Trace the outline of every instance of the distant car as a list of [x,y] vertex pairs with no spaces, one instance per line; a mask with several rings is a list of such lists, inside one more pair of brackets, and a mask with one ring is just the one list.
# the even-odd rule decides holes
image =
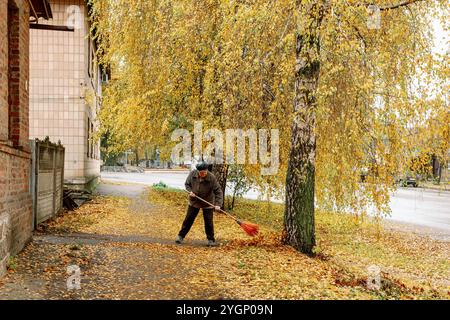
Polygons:
[[399,178],[398,181],[397,181],[399,185],[403,187],[407,187],[411,186],[414,187],[418,187],[418,182],[419,178],[412,175],[406,175],[406,176]]
[[367,168],[364,168],[360,169],[360,182],[366,182],[367,180],[368,173],[368,169]]

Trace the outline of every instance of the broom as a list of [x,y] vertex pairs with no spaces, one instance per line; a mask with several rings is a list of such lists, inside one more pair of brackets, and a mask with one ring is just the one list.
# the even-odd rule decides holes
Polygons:
[[[237,218],[225,211],[221,209],[218,210],[218,211],[225,214],[236,222],[247,234],[251,236],[255,236],[258,234],[259,230],[259,226],[255,224],[241,220]],[[195,196],[195,197],[209,205],[213,207],[215,207],[216,206],[196,195]],[[189,193],[189,191],[185,190],[185,191]]]

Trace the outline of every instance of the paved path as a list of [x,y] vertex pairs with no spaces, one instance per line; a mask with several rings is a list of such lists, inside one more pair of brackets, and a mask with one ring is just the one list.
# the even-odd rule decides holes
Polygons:
[[[35,235],[32,240],[37,243],[60,244],[65,244],[69,245],[72,244],[93,245],[107,243],[132,243],[136,244],[143,243],[148,243],[170,245],[174,245],[174,239],[159,238],[137,235],[121,235],[101,234],[79,233],[68,233],[66,234],[60,234],[56,235],[50,234]],[[189,239],[186,243],[191,247],[205,247],[205,241]]]
[[[17,269],[0,280],[0,300],[47,299],[179,299],[187,297],[195,299],[204,299],[222,294],[213,287],[193,292],[183,285],[189,275],[197,270],[183,264],[183,255],[177,251],[189,248],[200,250],[205,250],[205,240],[189,239],[181,246],[175,244],[173,239],[135,234],[105,234],[76,232],[72,233],[60,233],[34,232],[33,240],[16,258]],[[99,184],[95,194],[114,196],[125,196],[131,198],[130,211],[134,210],[139,214],[150,214],[155,207],[146,200],[145,185],[127,185]],[[74,264],[82,268],[82,290],[68,291],[66,267]]]
[[123,185],[105,184],[100,183],[97,187],[94,194],[113,196],[124,196],[130,198],[138,198],[146,188],[146,185],[142,184],[125,184]]

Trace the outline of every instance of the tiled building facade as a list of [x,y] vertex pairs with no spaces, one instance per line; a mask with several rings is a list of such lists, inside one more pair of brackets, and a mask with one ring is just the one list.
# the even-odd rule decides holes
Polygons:
[[83,0],[50,0],[53,18],[48,24],[60,26],[72,26],[73,31],[40,30],[35,28],[30,31],[30,139],[38,138],[42,139],[49,135],[50,141],[57,142],[59,139],[66,149],[64,178],[65,182],[75,188],[91,187],[95,183],[100,173],[100,162],[99,143],[93,142],[91,138],[96,128],[96,116],[101,100],[101,77],[95,56],[94,44],[89,35],[89,23],[87,18],[88,10]]
[[0,0],[0,276],[4,274],[9,257],[18,253],[31,238],[32,228],[32,205],[29,187],[30,167],[29,126],[28,110],[29,106],[29,33],[30,5],[42,6],[45,0]]

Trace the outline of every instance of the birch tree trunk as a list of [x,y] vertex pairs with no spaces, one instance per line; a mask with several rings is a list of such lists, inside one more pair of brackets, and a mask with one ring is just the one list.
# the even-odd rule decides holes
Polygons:
[[319,29],[323,14],[321,1],[317,0],[308,8],[303,5],[299,5],[301,19],[305,19],[303,26],[296,36],[296,57],[294,115],[292,126],[291,146],[286,181],[286,194],[283,241],[305,254],[312,254],[315,241],[314,195],[315,187],[315,159],[316,143],[314,130],[315,126],[315,111],[317,102],[316,95],[318,84],[320,68],[319,45]]

